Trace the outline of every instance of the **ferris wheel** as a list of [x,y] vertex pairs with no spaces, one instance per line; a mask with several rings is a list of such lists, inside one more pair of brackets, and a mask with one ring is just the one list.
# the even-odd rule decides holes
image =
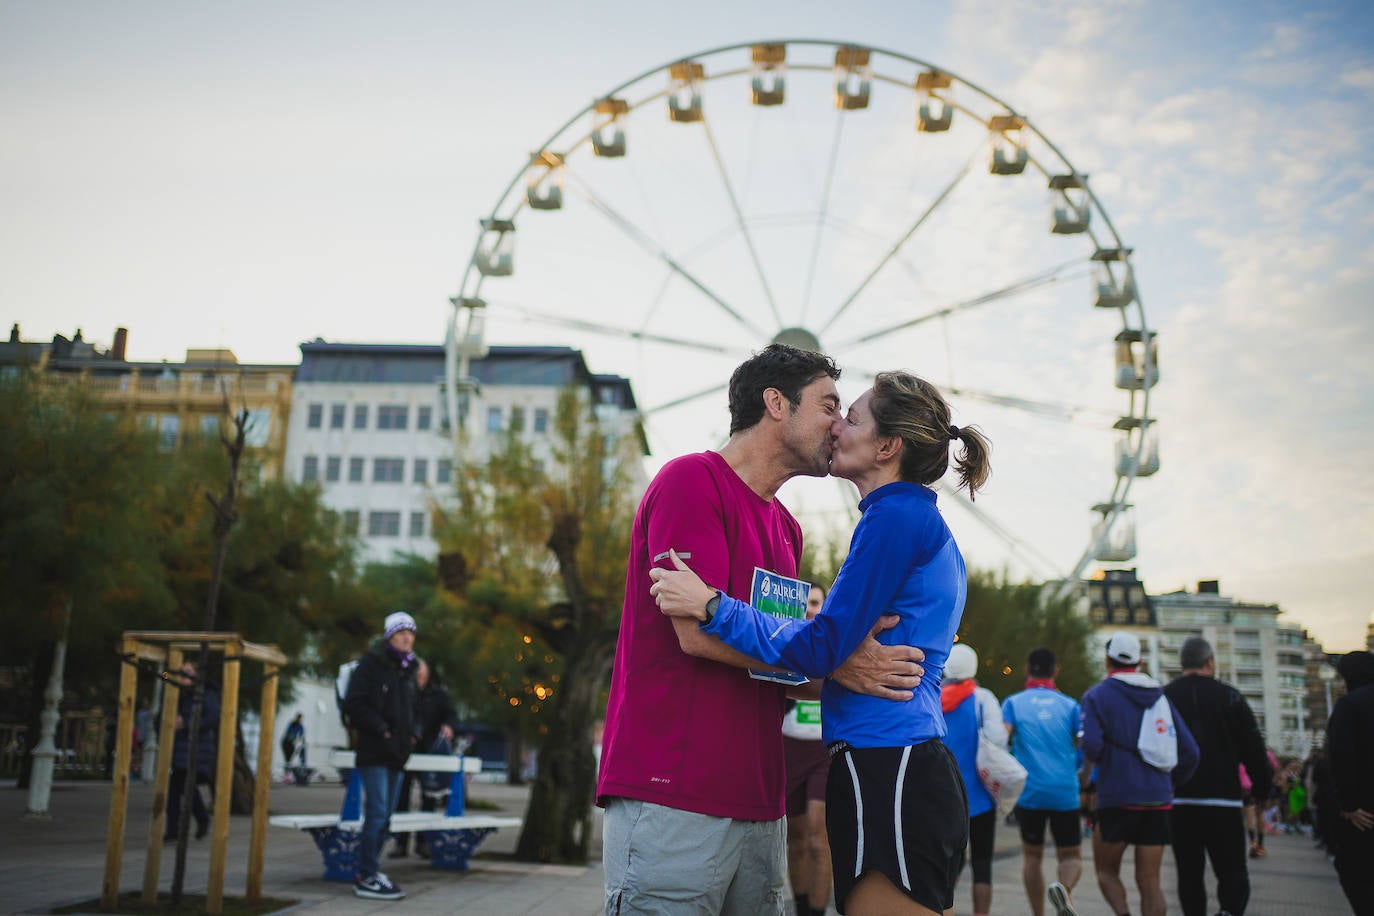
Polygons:
[[[480,396],[469,365],[488,351],[488,342],[574,345],[594,369],[631,378],[657,460],[720,445],[726,437],[725,387],[734,365],[772,340],[828,352],[845,369],[841,395],[856,396],[880,369],[908,368],[942,387],[961,426],[976,422],[992,438],[994,477],[975,505],[943,488],[967,513],[955,532],[975,562],[1075,581],[1093,562],[1126,562],[1136,555],[1131,484],[1159,469],[1158,437],[1149,396],[1159,377],[1156,334],[1147,324],[1131,256],[1089,181],[1023,112],[950,71],[906,54],[842,42],[808,39],[744,43],[708,50],[650,69],[595,97],[534,148],[486,214],[452,307],[446,343],[448,416],[473,416],[459,403]],[[783,492],[804,524],[826,525],[853,508],[821,481],[793,481]]]

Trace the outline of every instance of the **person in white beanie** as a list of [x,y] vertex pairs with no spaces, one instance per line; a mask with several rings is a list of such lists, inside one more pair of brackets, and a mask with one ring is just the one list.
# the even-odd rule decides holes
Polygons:
[[405,896],[399,887],[379,870],[378,860],[387,835],[389,820],[399,797],[405,763],[411,752],[415,737],[416,681],[417,661],[413,651],[417,624],[410,614],[400,610],[386,616],[382,635],[361,658],[348,683],[342,709],[357,733],[356,764],[362,780],[364,796],[364,820],[360,838],[354,885],[354,895],[367,899],[396,900]]
[[972,647],[960,641],[953,646],[946,663],[941,689],[941,703],[947,729],[945,743],[957,760],[968,800],[970,860],[973,875],[972,912],[976,916],[990,913],[992,898],[992,861],[998,808],[978,777],[977,758],[980,736],[1003,748],[1007,748],[1008,738],[999,703],[993,693],[977,684],[978,656]]

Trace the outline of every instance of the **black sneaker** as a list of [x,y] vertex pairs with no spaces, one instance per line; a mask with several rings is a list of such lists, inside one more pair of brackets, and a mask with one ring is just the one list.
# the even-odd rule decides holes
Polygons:
[[355,876],[354,887],[355,896],[362,898],[384,900],[398,900],[404,898],[405,893],[384,874],[379,872],[374,875],[364,878]]

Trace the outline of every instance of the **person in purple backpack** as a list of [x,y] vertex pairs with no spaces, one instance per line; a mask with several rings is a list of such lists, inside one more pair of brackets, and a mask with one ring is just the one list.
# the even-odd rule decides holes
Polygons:
[[1167,908],[1160,877],[1164,848],[1171,843],[1170,815],[1174,786],[1190,779],[1199,761],[1198,745],[1180,715],[1169,705],[1173,725],[1157,716],[1155,726],[1163,736],[1171,727],[1175,736],[1176,764],[1168,770],[1148,762],[1142,754],[1142,723],[1163,694],[1163,686],[1139,669],[1141,649],[1138,637],[1120,630],[1109,637],[1105,650],[1108,676],[1086,692],[1082,700],[1084,771],[1096,766],[1096,824],[1094,835],[1094,859],[1098,884],[1113,913],[1122,916],[1131,913],[1120,872],[1126,846],[1135,845],[1135,875],[1143,916],[1163,916]]

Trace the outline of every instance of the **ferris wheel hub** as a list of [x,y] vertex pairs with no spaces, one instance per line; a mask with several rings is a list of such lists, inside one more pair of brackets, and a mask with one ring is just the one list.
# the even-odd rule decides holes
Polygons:
[[816,334],[805,328],[799,327],[787,327],[779,331],[772,339],[771,343],[779,343],[816,353],[825,353]]

